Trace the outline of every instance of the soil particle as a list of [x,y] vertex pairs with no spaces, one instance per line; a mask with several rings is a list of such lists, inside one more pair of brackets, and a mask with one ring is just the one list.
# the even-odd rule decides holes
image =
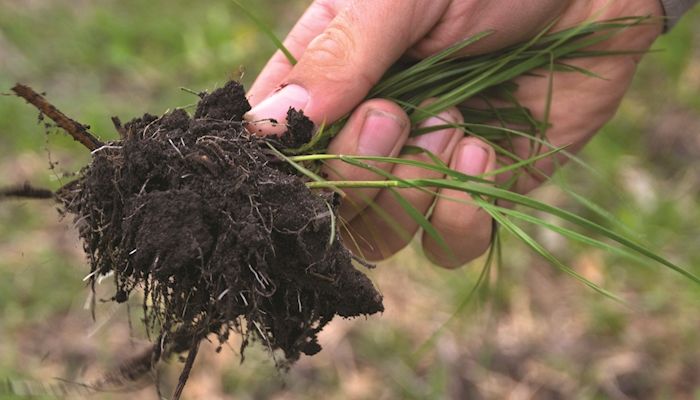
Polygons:
[[383,311],[382,299],[368,278],[353,266],[350,253],[340,241],[335,220],[337,203],[332,194],[309,191],[301,177],[292,174],[269,147],[272,142],[292,149],[310,140],[314,125],[299,112],[289,110],[289,131],[280,138],[262,138],[248,134],[241,119],[250,108],[242,87],[233,81],[201,98],[193,119],[181,109],[159,117],[147,114],[120,127],[123,138],[95,150],[92,161],[81,173],[80,177],[57,192],[64,213],[73,213],[90,260],[92,279],[113,273],[116,287],[112,301],[125,302],[136,288],[145,291],[145,321],[150,332],[158,338],[155,353],[192,350],[198,342],[213,334],[223,344],[232,330],[244,336],[242,352],[250,340],[259,340],[271,350],[283,350],[287,365],[304,354],[312,355],[321,350],[317,335],[334,316],[353,317]]

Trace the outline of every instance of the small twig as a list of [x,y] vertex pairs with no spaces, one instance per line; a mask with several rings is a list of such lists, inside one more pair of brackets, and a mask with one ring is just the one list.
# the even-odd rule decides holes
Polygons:
[[88,127],[68,117],[51,104],[41,95],[29,87],[21,84],[17,84],[11,89],[16,95],[23,98],[29,103],[36,107],[40,112],[47,116],[68,133],[77,141],[82,144],[91,151],[103,146],[103,143],[88,131]]
[[180,90],[190,94],[192,94],[199,97],[200,99],[206,96],[207,93],[205,92],[197,92],[191,89],[184,87],[180,87]]
[[41,199],[53,199],[55,194],[52,190],[41,188],[36,188],[32,186],[28,183],[24,183],[26,184],[5,188],[0,189],[0,200],[7,198]]
[[119,117],[115,116],[114,115],[111,119],[115,128],[119,134],[121,139],[127,139],[127,135],[126,130],[123,126]]

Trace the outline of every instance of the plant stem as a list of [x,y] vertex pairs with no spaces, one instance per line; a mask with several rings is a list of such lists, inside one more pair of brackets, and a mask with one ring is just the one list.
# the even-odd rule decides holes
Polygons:
[[17,84],[11,89],[16,95],[23,98],[29,103],[36,107],[41,113],[47,116],[68,133],[77,141],[82,144],[91,151],[103,146],[104,144],[88,131],[88,127],[68,117],[50,103],[41,95],[29,87],[21,84]]
[[0,200],[7,198],[41,199],[50,199],[54,198],[54,192],[48,189],[32,187],[29,183],[25,183],[24,185],[5,188],[0,189]]
[[181,374],[178,381],[178,384],[174,393],[173,392],[172,400],[179,400],[181,396],[186,383],[188,379],[196,357],[199,349],[200,341],[195,339],[195,342],[190,349],[188,356],[185,362],[185,365]]
[[330,181],[312,182],[308,182],[307,185],[310,189],[329,188],[389,188],[393,187],[406,188],[412,187],[410,184],[398,181],[386,180],[388,181]]

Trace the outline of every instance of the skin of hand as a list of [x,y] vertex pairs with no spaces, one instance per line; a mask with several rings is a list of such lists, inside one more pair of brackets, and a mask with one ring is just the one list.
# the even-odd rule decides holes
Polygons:
[[[407,116],[398,105],[384,99],[362,100],[389,67],[401,57],[424,58],[477,33],[493,29],[493,34],[465,50],[469,55],[494,51],[532,37],[556,19],[555,31],[587,21],[629,16],[660,16],[664,14],[659,0],[536,0],[529,1],[425,0],[391,0],[318,0],[312,3],[283,42],[299,62],[293,67],[279,51],[272,57],[248,93],[253,108],[246,117],[261,134],[276,134],[280,128],[256,121],[272,118],[283,122],[289,107],[300,109],[316,123],[330,123],[351,112],[351,118],[327,148],[330,154],[397,156],[405,144],[423,147],[437,155],[452,168],[469,175],[479,175],[493,170],[508,160],[499,160],[489,145],[456,129],[445,129],[409,139],[411,127]],[[577,151],[613,116],[633,77],[640,55],[619,55],[607,57],[574,60],[569,63],[590,70],[606,79],[601,79],[577,73],[558,72],[554,74],[548,138],[554,146],[566,146],[569,151]],[[458,267],[484,253],[490,246],[492,223],[488,214],[469,202],[469,195],[442,189],[439,198],[415,189],[403,189],[399,192],[419,211],[426,213],[434,202],[430,221],[449,247],[449,251],[423,232],[422,245],[427,257],[436,264],[449,268]],[[339,213],[346,223],[345,242],[353,251],[370,260],[383,260],[406,246],[419,229],[418,225],[402,208],[389,190],[358,189],[349,191]],[[647,50],[663,29],[660,22],[631,28],[596,46],[600,50]],[[518,78],[517,99],[540,119],[545,113],[549,79],[529,75]],[[339,162],[329,162],[324,171],[331,180],[375,180],[381,178],[374,173]],[[380,167],[403,179],[442,177],[433,172],[407,166],[375,163]],[[423,122],[423,127],[463,121],[459,110],[450,109]],[[525,194],[540,184],[546,177],[523,173],[512,189]],[[548,176],[565,158],[542,159],[536,167]],[[531,149],[526,139],[516,139],[510,149],[520,157],[527,158]],[[404,157],[428,161],[425,155],[408,155]],[[368,206],[370,199],[377,206]]]

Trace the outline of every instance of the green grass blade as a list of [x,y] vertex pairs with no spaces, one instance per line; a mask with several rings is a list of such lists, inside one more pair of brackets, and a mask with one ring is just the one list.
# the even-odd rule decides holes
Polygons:
[[567,238],[605,251],[625,258],[633,260],[638,263],[648,265],[650,261],[633,252],[628,250],[624,247],[617,247],[564,227],[558,226],[536,217],[521,212],[516,210],[502,207],[498,207],[498,211],[505,215],[539,226],[561,235]]
[[560,261],[540,244],[518,226],[513,223],[505,216],[487,202],[483,201],[479,201],[480,206],[492,216],[501,226],[528,246],[540,256],[565,273],[569,275],[595,291],[615,301],[625,304],[624,300],[612,293],[587,279]]
[[450,257],[454,259],[455,255],[444,239],[444,238],[435,228],[422,212],[418,210],[403,196],[395,189],[391,188],[390,191],[393,196],[402,208],[414,221],[418,223],[419,227],[433,239],[440,246],[441,250]]
[[304,167],[300,163],[285,155],[274,147],[274,146],[267,141],[267,146],[272,150],[274,154],[291,165],[300,173],[313,181],[318,182],[325,182],[326,180],[314,172],[309,169]]
[[449,324],[457,318],[459,314],[465,310],[475,299],[479,289],[483,287],[487,281],[489,273],[497,257],[497,253],[498,247],[492,246],[489,250],[485,261],[477,280],[470,291],[468,291],[458,304],[456,309],[445,322],[432,333],[430,337],[423,342],[413,354],[412,357],[415,360],[419,360],[431,346],[435,344],[437,340],[445,330]]
[[433,187],[460,190],[470,194],[474,197],[483,196],[489,199],[503,200],[520,205],[549,214],[585,229],[608,238],[634,251],[671,269],[696,283],[700,285],[700,278],[691,272],[679,266],[631,239],[591,221],[565,210],[507,190],[486,185],[447,179],[418,179],[414,180],[394,181],[383,181],[327,182],[323,184],[310,182],[309,187],[321,187],[325,184],[340,188],[345,187],[352,187],[356,188],[365,187],[387,188],[392,187]]
[[257,27],[260,31],[264,33],[285,56],[291,65],[295,65],[298,61],[296,59],[286,47],[283,43],[276,35],[271,28],[252,12],[249,8],[245,6],[238,0],[231,0]]

